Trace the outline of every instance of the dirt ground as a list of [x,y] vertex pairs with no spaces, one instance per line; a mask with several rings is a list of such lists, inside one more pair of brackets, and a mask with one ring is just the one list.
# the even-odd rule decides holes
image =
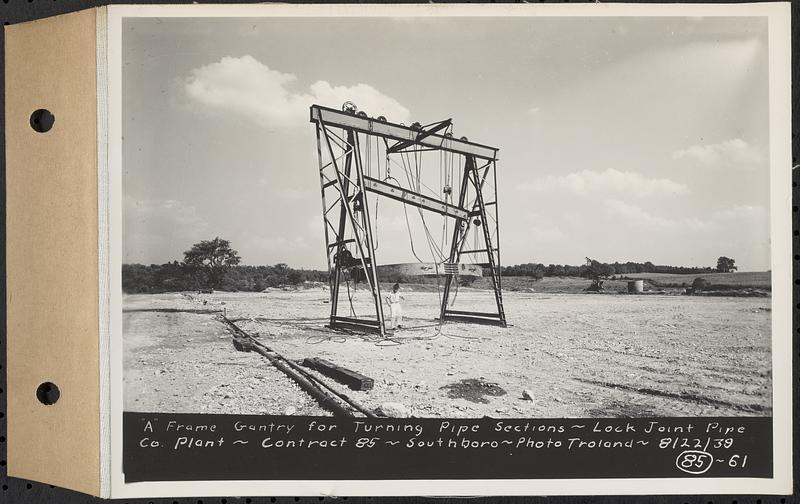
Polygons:
[[[417,417],[592,417],[770,415],[771,407],[770,299],[643,295],[552,294],[517,292],[503,293],[509,328],[447,322],[440,331],[434,319],[439,299],[436,291],[403,288],[406,327],[385,341],[369,336],[333,332],[324,328],[329,310],[327,289],[317,288],[244,293],[126,295],[124,299],[124,402],[126,411],[328,415],[291,380],[256,353],[236,352],[224,324],[215,318],[220,311],[262,342],[292,360],[318,356],[375,379],[374,390],[356,393],[330,380],[326,381],[372,409],[386,402],[400,402]],[[457,309],[489,310],[486,290],[460,289]],[[369,312],[369,293],[360,289],[354,293],[353,310],[361,315]]]

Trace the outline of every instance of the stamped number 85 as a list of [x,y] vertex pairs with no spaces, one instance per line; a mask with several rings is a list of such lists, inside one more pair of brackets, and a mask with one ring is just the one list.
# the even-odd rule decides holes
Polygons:
[[713,456],[707,452],[695,450],[689,450],[679,454],[676,461],[676,466],[682,471],[692,474],[703,474],[710,468],[713,462]]

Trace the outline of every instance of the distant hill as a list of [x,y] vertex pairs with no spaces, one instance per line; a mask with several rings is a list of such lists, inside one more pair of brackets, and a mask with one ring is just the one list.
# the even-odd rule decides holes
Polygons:
[[[771,272],[735,272],[729,273],[674,274],[664,273],[635,273],[614,276],[604,280],[604,292],[609,293],[620,293],[627,292],[628,280],[641,279],[645,281],[645,291],[650,293],[661,292],[668,294],[682,294],[686,288],[691,286],[696,278],[702,278],[708,282],[706,295],[750,295],[745,290],[754,290],[761,291],[761,295],[767,295],[771,289]],[[503,291],[528,291],[540,293],[564,293],[571,294],[582,293],[591,283],[590,279],[579,277],[545,277],[540,279],[524,276],[502,276]],[[474,288],[491,289],[491,278],[483,277],[468,285]]]
[[679,287],[687,285],[691,285],[695,278],[702,278],[707,281],[713,286],[744,288],[748,288],[771,289],[771,272],[732,272],[730,273],[716,273],[684,274],[686,275],[663,273],[632,273],[621,276],[636,279],[644,279],[648,280],[655,285],[665,287]]

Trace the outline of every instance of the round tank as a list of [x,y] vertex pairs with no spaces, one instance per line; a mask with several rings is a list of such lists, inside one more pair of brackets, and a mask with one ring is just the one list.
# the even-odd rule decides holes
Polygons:
[[633,281],[629,281],[627,285],[629,293],[644,293],[644,280],[635,280]]

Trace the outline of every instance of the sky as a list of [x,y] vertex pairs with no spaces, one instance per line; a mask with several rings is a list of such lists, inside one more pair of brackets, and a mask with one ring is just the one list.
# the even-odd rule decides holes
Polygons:
[[[715,266],[718,256],[733,257],[742,272],[770,269],[767,18],[747,17],[497,18],[372,18],[188,19],[128,18],[123,21],[123,262],[149,264],[180,260],[193,243],[218,236],[229,240],[247,265],[275,264],[324,269],[326,263],[315,136],[308,109],[314,103],[338,109],[348,99],[371,116],[384,115],[394,122],[426,124],[452,117],[455,135],[500,148],[497,169],[502,263],[582,264],[587,256],[605,262],[632,261],[681,266]],[[382,202],[377,218],[380,263],[432,261],[416,211],[406,221],[402,205]],[[428,224],[439,231],[434,217]]]

